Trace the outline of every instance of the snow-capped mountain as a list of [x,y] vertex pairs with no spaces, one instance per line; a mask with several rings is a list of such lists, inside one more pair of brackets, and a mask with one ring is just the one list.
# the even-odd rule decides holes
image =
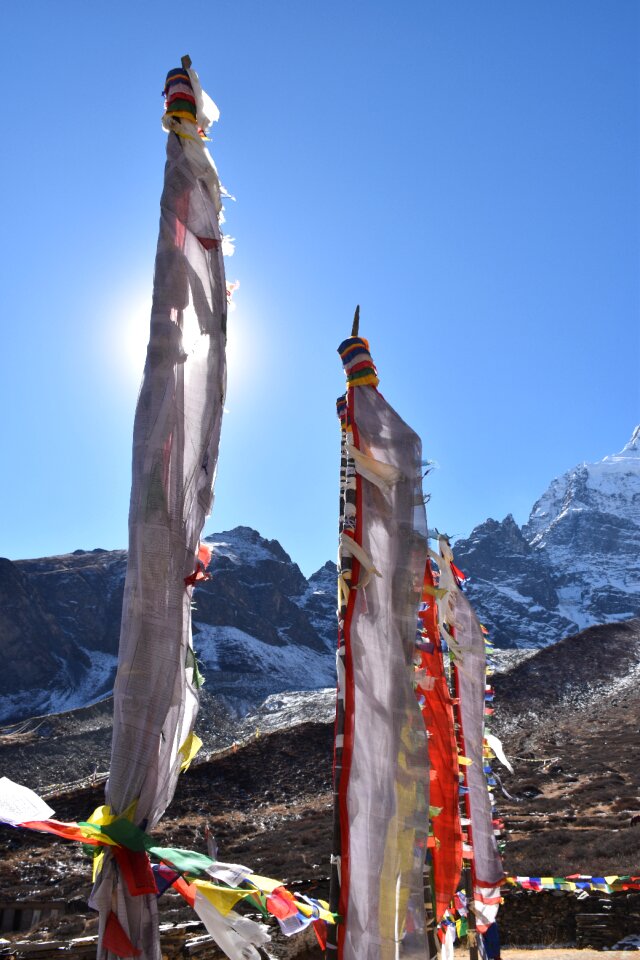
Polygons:
[[[640,427],[620,453],[593,464],[582,464],[554,481],[534,505],[528,523],[521,529],[510,515],[502,521],[487,520],[455,545],[456,563],[470,575],[469,594],[498,647],[542,647],[591,625],[640,616]],[[328,562],[307,580],[279,543],[245,526],[206,537],[213,546],[212,579],[197,586],[193,622],[194,646],[209,693],[221,698],[235,713],[246,713],[270,695],[293,690],[312,690],[335,685],[336,565]],[[0,722],[87,706],[110,693],[115,675],[127,552],[96,549],[54,557],[16,561],[0,559]]]
[[[272,694],[291,689],[303,690],[329,686],[335,683],[335,599],[336,566],[328,562],[308,580],[276,540],[268,541],[246,526],[206,537],[213,547],[212,578],[198,585],[194,595],[193,644],[209,691],[215,691],[235,712],[245,712]],[[0,560],[0,651],[5,669],[0,674],[0,722],[8,723],[25,717],[83,707],[109,694],[115,675],[127,552],[96,549],[55,557],[18,561]]]
[[456,562],[470,575],[469,596],[499,646],[543,646],[594,624],[623,620],[640,615],[640,426],[620,453],[591,464],[581,464],[555,480],[533,506],[528,522],[520,529],[510,515],[500,523],[490,519],[473,530],[469,538],[455,543]]

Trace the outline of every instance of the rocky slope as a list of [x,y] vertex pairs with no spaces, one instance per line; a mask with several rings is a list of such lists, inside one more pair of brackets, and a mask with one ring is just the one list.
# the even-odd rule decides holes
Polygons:
[[534,505],[527,523],[520,529],[510,515],[501,522],[489,520],[474,529],[469,538],[455,543],[456,563],[470,575],[469,595],[497,645],[541,647],[591,625],[622,620],[640,615],[640,426],[620,453],[591,464],[581,464],[554,481]]
[[[640,775],[635,761],[640,695],[636,680],[640,666],[640,620],[592,628],[537,653],[494,678],[496,701],[495,727],[514,766],[514,774],[498,770],[505,793],[498,792],[499,809],[507,825],[506,873],[532,876],[637,873],[640,865]],[[158,840],[166,844],[203,849],[205,825],[214,831],[223,859],[252,865],[261,872],[287,881],[297,890],[323,896],[328,886],[331,822],[331,775],[333,690],[273,696],[245,721],[209,715],[210,701],[204,705],[198,728],[220,726],[224,743],[239,741],[225,750],[196,762],[180,780],[176,797],[158,829]],[[95,921],[85,903],[90,887],[89,862],[78,845],[0,826],[4,854],[0,867],[0,881],[6,897],[37,900],[61,897],[74,904],[69,914],[41,926],[32,937],[67,937],[95,932]],[[600,910],[598,896],[582,900],[563,895],[517,895],[500,914],[504,937],[520,943],[566,941],[576,938],[576,913]],[[97,720],[86,711],[59,718],[59,731],[46,737],[37,729],[21,754],[22,782],[36,786],[27,774],[59,739],[61,764],[66,752],[66,777],[77,780],[75,760],[80,742]],[[55,789],[48,800],[61,819],[79,819],[101,802],[103,783]],[[170,893],[159,901],[163,921],[194,919]],[[10,748],[7,744],[0,762],[6,769]],[[620,925],[610,942],[630,931]],[[213,949],[201,956],[219,957]]]
[[[502,740],[515,772],[495,767],[505,794],[497,797],[510,831],[506,870],[512,874],[561,875],[582,872],[598,875],[617,872],[640,873],[640,773],[635,759],[640,715],[640,619],[594,627],[503,667],[492,679],[496,694],[496,712],[491,721],[492,729]],[[318,810],[325,807],[324,789],[330,778],[335,689],[274,694],[244,718],[233,717],[213,696],[204,695],[196,727],[205,744],[195,764],[206,781],[207,759],[231,748],[230,770],[235,784],[243,781],[244,745],[254,742],[268,769],[261,776],[261,783],[272,777],[271,793],[291,790],[286,781],[297,772],[295,766],[287,773],[286,761],[268,755],[275,744],[291,757],[292,743],[304,750],[305,729],[323,730],[309,739],[310,754],[304,762],[316,765],[322,788],[309,781],[310,789],[322,793]],[[28,722],[0,737],[0,768],[4,774],[50,796],[66,794],[63,784],[84,779],[85,787],[106,777],[111,735],[111,700],[88,708]],[[211,802],[203,793],[198,804]],[[188,792],[195,802],[198,790]],[[191,771],[183,782],[193,782]],[[276,733],[285,739],[271,740]]]
[[[251,528],[241,527],[206,538],[213,544],[212,579],[196,587],[193,625],[194,645],[205,680],[235,711],[244,712],[270,694],[284,690],[317,688],[334,683],[335,615],[335,565],[328,563],[307,580],[277,541],[267,541]],[[96,550],[55,557],[18,561],[0,560],[0,655],[6,667],[0,675],[0,722],[9,723],[38,714],[59,712],[88,705],[111,693],[115,673],[127,552]]]
[[239,527],[227,533],[215,534],[206,538],[213,546],[212,578],[197,589],[194,616],[194,647],[205,677],[213,690],[237,711],[244,712],[272,693],[288,690],[313,689],[335,683],[335,565],[327,564],[307,581],[277,541],[265,541],[255,530]]
[[514,775],[502,770],[499,775],[508,795],[498,799],[509,829],[506,859],[508,871],[516,874],[547,875],[638,873],[640,869],[640,775],[636,760],[640,710],[640,619],[594,627],[538,652],[506,673],[493,677],[496,694],[495,732],[501,736],[514,765]]
[[4,668],[0,674],[0,720],[9,720],[38,713],[65,710],[100,697],[110,690],[115,670],[119,616],[126,559],[123,551],[112,553],[96,550],[89,553],[79,551],[68,556],[13,562],[0,559],[0,655]]

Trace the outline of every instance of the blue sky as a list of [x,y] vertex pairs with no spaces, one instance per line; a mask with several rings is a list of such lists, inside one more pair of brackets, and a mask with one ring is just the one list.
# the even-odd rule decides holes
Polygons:
[[545,0],[302,3],[243,0],[177,4],[40,1],[7,7],[3,14],[5,75],[12,78],[14,110],[6,111],[2,166],[4,229],[0,238],[4,364],[0,385],[3,420],[0,553],[15,558],[126,544],[132,421],[144,355],[165,145],[160,122],[164,76],[186,51],[222,112],[211,146],[224,183],[238,201],[227,209],[227,229],[238,241],[226,273],[241,282],[229,336],[229,386],[214,510],[207,532],[245,523],[280,541],[308,574],[336,552],[338,432],[333,405],[344,384],[336,347],[348,333],[357,302],[387,398],[423,438],[424,454],[440,465],[428,480],[430,524],[462,536],[484,519],[513,513],[521,523],[552,477],[583,460],[593,460],[622,448],[640,417],[640,7],[635,1]]

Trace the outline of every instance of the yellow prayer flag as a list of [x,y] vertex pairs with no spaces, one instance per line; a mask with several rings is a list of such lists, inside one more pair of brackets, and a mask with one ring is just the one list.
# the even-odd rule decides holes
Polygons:
[[227,915],[230,911],[240,899],[251,896],[254,892],[250,890],[241,890],[218,886],[210,882],[197,879],[191,881],[203,895],[222,915]]
[[203,744],[202,740],[192,731],[185,740],[178,752],[183,757],[183,761],[181,765],[181,772],[186,771]]
[[255,885],[261,892],[269,894],[278,887],[283,885],[282,881],[278,881],[258,875],[252,874],[247,877],[247,880]]
[[95,884],[97,877],[102,869],[103,865],[104,857],[104,850],[96,850],[93,858],[92,873],[92,880]]
[[444,588],[440,588],[426,584],[423,584],[422,590],[424,594],[425,593],[440,599],[445,596],[448,591]]

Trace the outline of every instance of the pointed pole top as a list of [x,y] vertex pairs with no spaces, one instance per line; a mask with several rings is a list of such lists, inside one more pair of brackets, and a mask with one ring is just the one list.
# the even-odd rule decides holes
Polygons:
[[184,70],[188,70],[192,65],[191,57],[187,54],[181,58],[181,64]]
[[351,337],[357,337],[359,333],[359,325],[360,307],[361,306],[357,305],[355,310],[352,328]]

